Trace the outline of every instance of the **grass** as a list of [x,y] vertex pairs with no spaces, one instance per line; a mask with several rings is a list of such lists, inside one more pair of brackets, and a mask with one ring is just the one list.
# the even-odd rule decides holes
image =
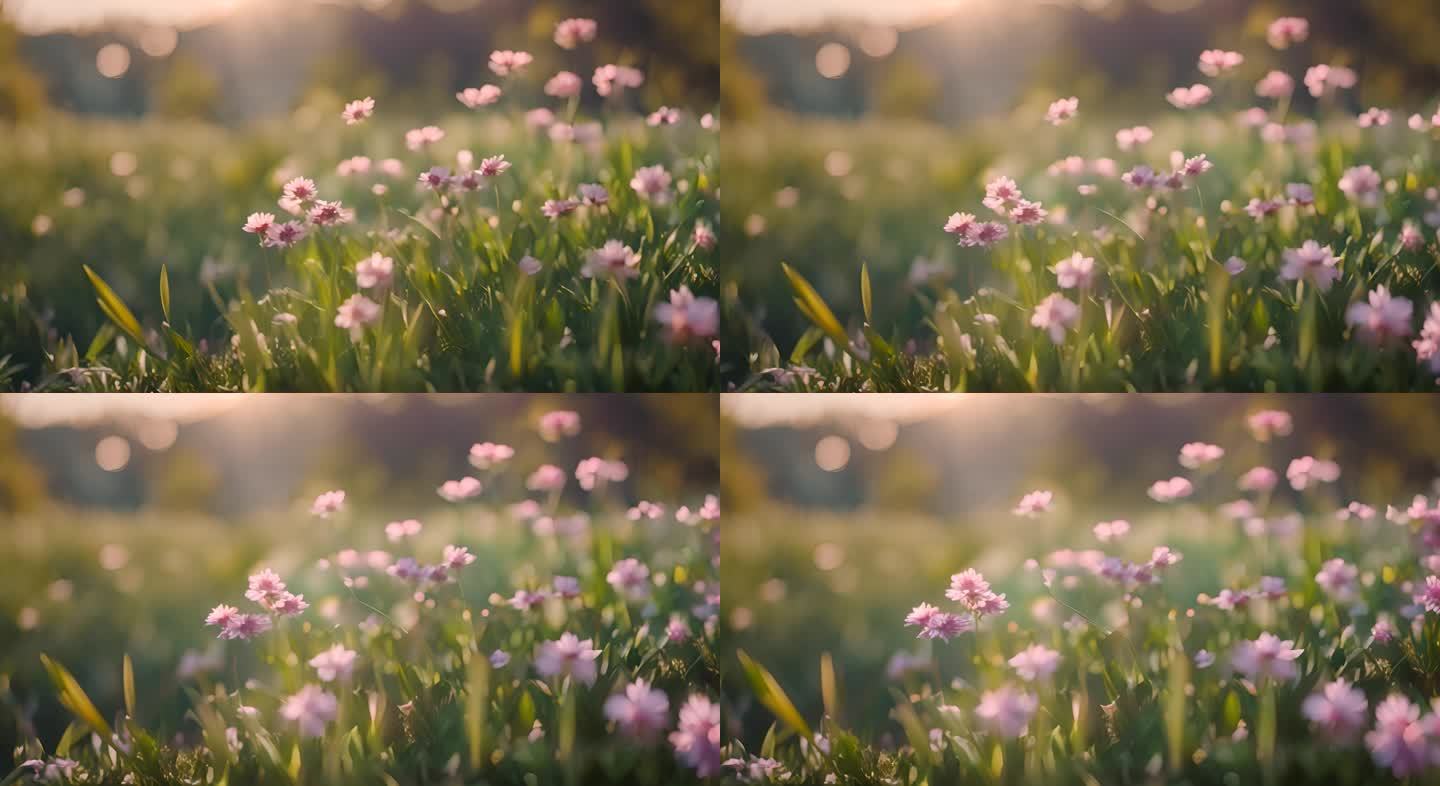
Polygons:
[[[745,348],[726,376],[741,391],[1195,391],[1432,390],[1436,371],[1412,346],[1440,286],[1435,229],[1440,168],[1435,157],[1437,132],[1406,127],[1412,109],[1429,118],[1433,104],[1395,110],[1390,126],[1361,128],[1347,107],[1361,102],[1348,96],[1320,101],[1311,127],[1299,108],[1262,101],[1270,121],[1314,131],[1313,139],[1271,143],[1234,116],[1250,104],[1248,71],[1220,87],[1211,105],[1182,112],[1162,102],[1147,116],[1116,117],[1087,111],[1058,129],[1043,122],[1043,105],[957,134],[933,127],[873,119],[848,124],[773,117],[727,133],[726,166],[734,182],[725,213],[728,345]],[[999,175],[1014,178],[1029,199],[1042,201],[1051,217],[1039,226],[1010,225],[1009,237],[991,247],[959,247],[943,227],[955,211],[996,219],[981,203],[986,184]],[[1384,343],[1369,342],[1346,318],[1348,308],[1382,286],[1414,307],[1404,334]],[[1339,279],[1325,291],[1279,277],[1286,252],[1310,240],[1331,248],[1339,263]],[[1173,168],[1170,151],[1207,155],[1214,168],[1174,188],[1131,189],[1117,176],[1142,163],[1163,174]],[[1031,323],[1037,304],[1058,291],[1079,308],[1058,343]],[[1060,289],[1051,267],[1077,252],[1096,261],[1096,282],[1088,290]],[[1313,185],[1314,207],[1287,205],[1260,221],[1243,211],[1252,198],[1283,198],[1289,182]],[[1338,186],[1347,169],[1371,165],[1384,181],[1373,207],[1342,193]],[[1152,125],[1155,139],[1128,152],[1117,149],[1115,130],[1141,123]],[[1069,155],[1083,157],[1083,174],[1050,170]],[[1245,271],[1231,276],[1222,266],[1234,256],[1245,261]],[[1406,224],[1419,232],[1416,245],[1403,245],[1399,235]],[[1114,173],[1096,174],[1095,161],[1113,158]]]
[[[718,139],[688,112],[674,125],[651,126],[615,98],[602,107],[559,106],[555,114],[594,135],[585,141],[555,142],[544,129],[527,129],[524,112],[505,102],[467,114],[458,104],[437,119],[387,116],[383,103],[372,120],[350,128],[327,100],[317,99],[286,119],[237,130],[156,119],[122,123],[49,116],[38,126],[9,127],[0,167],[17,186],[0,198],[0,236],[6,240],[0,287],[0,387],[25,390],[142,391],[712,390],[718,388],[714,349],[696,321],[680,331],[657,319],[656,307],[684,288],[703,299],[715,295],[714,253],[694,241],[696,228],[718,225]],[[283,183],[302,174],[316,180],[321,197],[355,211],[353,223],[313,229],[291,248],[263,248],[241,229],[252,212],[276,213]],[[513,166],[476,190],[437,194],[417,186],[417,175],[439,165],[460,174],[499,154]],[[613,239],[639,256],[633,277],[582,276],[589,254]],[[608,206],[585,206],[555,220],[541,214],[545,201],[573,198],[580,183],[602,184],[610,195]],[[334,323],[341,304],[362,291],[380,310],[356,335]],[[670,200],[648,199],[630,188],[636,170],[661,165],[671,177]],[[393,282],[363,289],[357,285],[356,265],[376,253],[394,260]],[[444,139],[420,151],[406,148],[405,131],[430,122],[445,128]],[[340,174],[339,165],[358,155],[372,159],[369,171]],[[539,261],[540,271],[527,275],[519,264],[527,256]],[[382,173],[382,160],[396,159],[394,172]]]
[[[297,510],[233,522],[157,511],[101,515],[58,509],[15,519],[0,534],[16,564],[0,583],[0,719],[0,738],[14,770],[4,782],[30,782],[28,759],[75,770],[66,783],[436,783],[440,782],[673,784],[699,782],[695,766],[712,766],[701,745],[695,760],[675,751],[679,712],[690,698],[717,699],[718,669],[712,616],[718,608],[714,518],[678,520],[672,503],[659,519],[630,520],[617,486],[601,486],[573,507],[559,496],[541,497],[542,510],[567,522],[558,534],[520,518],[504,504],[525,481],[516,469],[482,472],[488,490],[480,499],[430,510],[395,510],[380,501],[355,501],[327,520]],[[263,567],[275,569],[311,606],[295,617],[275,615],[274,629],[249,640],[217,641],[205,618],[217,603],[264,614],[244,596],[247,577]],[[668,710],[655,733],[646,737],[612,721],[604,709],[610,696],[641,680],[667,697]],[[598,649],[595,679],[541,673],[536,654],[569,632]],[[432,565],[450,543],[468,547],[475,562],[456,567],[444,583],[407,583],[368,561],[378,553],[392,566],[406,556]],[[280,708],[309,685],[335,696],[336,708],[317,734],[305,734]],[[336,644],[357,654],[353,674],[326,682],[309,661]],[[551,597],[527,611],[508,602],[518,590],[546,590],[557,575],[579,579],[574,598]],[[641,592],[622,594],[606,575],[626,558],[638,559],[652,571]],[[382,522],[421,515],[423,531],[398,543],[387,539]],[[669,636],[671,623],[684,626],[688,636]],[[675,488],[670,499],[700,503]]]

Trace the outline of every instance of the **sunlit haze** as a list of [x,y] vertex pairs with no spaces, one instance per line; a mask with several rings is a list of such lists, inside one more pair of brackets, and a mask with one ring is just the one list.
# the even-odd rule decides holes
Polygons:
[[861,22],[879,25],[906,26],[921,24],[988,0],[893,0],[883,3],[872,0],[788,0],[782,3],[771,0],[724,0],[724,10],[731,20],[747,32],[759,32],[778,29],[815,27],[834,22]]
[[6,13],[25,31],[36,32],[94,26],[110,20],[127,20],[167,26],[186,27],[202,24],[241,10],[247,4],[258,0],[10,0],[4,4]]

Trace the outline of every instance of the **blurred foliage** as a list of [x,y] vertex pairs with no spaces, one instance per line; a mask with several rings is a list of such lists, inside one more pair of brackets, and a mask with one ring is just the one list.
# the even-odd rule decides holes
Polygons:
[[872,89],[871,105],[878,116],[919,121],[938,120],[940,90],[938,78],[923,60],[907,54],[898,54],[885,61],[881,76]]
[[221,86],[217,78],[205,63],[190,53],[179,53],[170,58],[166,63],[164,72],[156,86],[155,111],[163,117],[192,120],[214,120],[218,118]]
[[720,81],[720,109],[727,122],[742,122],[754,119],[760,112],[766,101],[764,83],[754,68],[739,53],[738,45],[742,35],[731,21],[723,17],[720,21],[719,40],[721,48],[722,73]]
[[22,58],[19,48],[20,34],[4,14],[4,3],[0,1],[0,122],[8,123],[30,121],[46,107],[44,85]]
[[0,414],[0,513],[27,513],[39,509],[47,500],[47,493],[43,474],[19,448],[19,435],[16,425],[6,417]]

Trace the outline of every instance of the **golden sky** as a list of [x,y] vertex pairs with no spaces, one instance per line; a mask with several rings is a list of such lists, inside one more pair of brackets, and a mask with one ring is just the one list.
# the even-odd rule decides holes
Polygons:
[[872,0],[723,0],[725,11],[737,25],[749,32],[759,32],[779,28],[801,28],[817,26],[834,21],[854,21],[902,27],[919,24],[986,0],[888,0],[881,2]]

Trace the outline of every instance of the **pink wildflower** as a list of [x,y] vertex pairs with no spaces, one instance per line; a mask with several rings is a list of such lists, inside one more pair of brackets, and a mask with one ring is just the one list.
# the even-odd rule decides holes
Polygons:
[[1392,296],[1386,286],[1382,284],[1368,294],[1368,302],[1357,302],[1350,305],[1346,312],[1346,322],[1356,327],[1358,335],[1371,344],[1384,345],[1408,337],[1412,331],[1411,322],[1414,306],[1408,298]]
[[597,661],[601,651],[594,649],[590,639],[580,640],[575,634],[566,632],[558,640],[543,642],[535,660],[536,671],[543,677],[572,676],[576,681],[593,686],[597,676]]

